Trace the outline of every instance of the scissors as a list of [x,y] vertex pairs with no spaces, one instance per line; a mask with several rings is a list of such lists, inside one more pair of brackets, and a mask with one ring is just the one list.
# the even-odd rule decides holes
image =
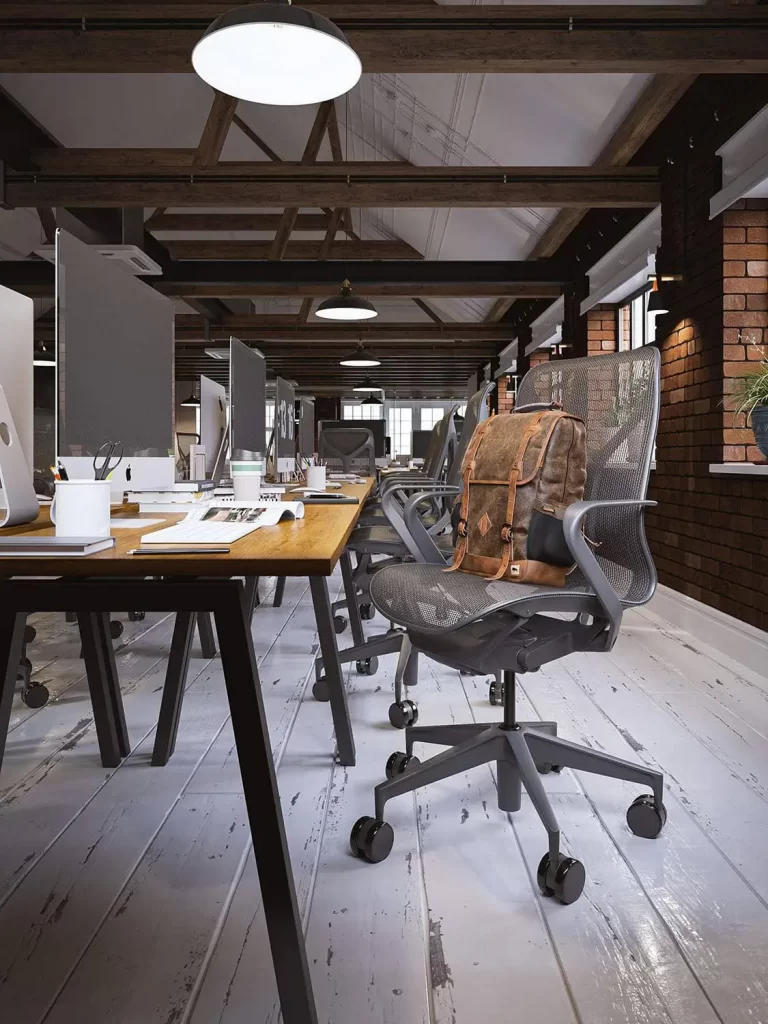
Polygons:
[[[123,443],[119,441],[112,442],[108,441],[101,445],[93,459],[93,466],[96,480],[106,480],[111,472],[113,472],[121,462],[123,458]],[[112,462],[113,458],[117,461]]]

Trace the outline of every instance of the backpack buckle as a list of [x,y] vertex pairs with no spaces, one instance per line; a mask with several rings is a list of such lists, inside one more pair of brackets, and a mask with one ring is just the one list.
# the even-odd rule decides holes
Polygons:
[[463,537],[467,537],[467,521],[464,519],[459,519],[457,526],[457,531],[459,536]]
[[510,544],[512,540],[512,524],[508,523],[503,523],[501,530],[501,538],[502,542],[506,544]]

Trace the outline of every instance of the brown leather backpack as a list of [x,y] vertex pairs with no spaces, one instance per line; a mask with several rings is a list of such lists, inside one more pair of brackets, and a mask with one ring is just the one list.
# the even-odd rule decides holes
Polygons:
[[563,535],[562,518],[567,506],[583,497],[586,480],[586,429],[582,420],[558,409],[548,409],[490,417],[476,428],[462,462],[463,489],[454,536],[454,560],[448,572],[459,569],[493,579],[562,586],[573,561]]

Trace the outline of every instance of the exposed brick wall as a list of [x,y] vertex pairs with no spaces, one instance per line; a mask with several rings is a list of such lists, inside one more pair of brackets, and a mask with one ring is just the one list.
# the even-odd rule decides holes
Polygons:
[[548,349],[539,349],[532,353],[529,358],[531,368],[545,362],[550,361],[550,353]]
[[497,398],[497,410],[499,414],[507,413],[511,411],[514,405],[514,393],[512,389],[512,382],[507,377],[503,376],[496,380]]
[[723,301],[724,339],[723,462],[763,461],[763,457],[755,445],[752,431],[747,424],[745,415],[734,412],[737,403],[731,398],[738,378],[743,376],[748,363],[761,360],[768,337],[768,201],[753,200],[726,211],[723,216]]
[[619,313],[615,307],[601,304],[590,309],[587,314],[587,354],[591,356],[617,351],[618,344],[617,329],[617,317]]

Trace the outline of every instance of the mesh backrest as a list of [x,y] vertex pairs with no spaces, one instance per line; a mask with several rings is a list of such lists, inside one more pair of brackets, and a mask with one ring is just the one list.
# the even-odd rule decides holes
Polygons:
[[329,428],[321,430],[318,441],[318,457],[327,467],[330,472],[355,473],[365,476],[376,476],[374,439],[371,431],[366,428]]
[[454,414],[460,403],[454,403],[446,412],[433,429],[427,454],[424,462],[423,471],[429,478],[440,479],[447,464],[449,469],[453,461],[456,449],[456,433],[454,419]]
[[487,397],[495,386],[494,382],[487,382],[483,387],[475,393],[467,404],[461,435],[447,477],[447,483],[454,485],[460,483],[461,473],[461,464],[472,435],[477,425],[488,417],[488,411]]
[[[534,367],[523,378],[517,394],[517,405],[557,401],[565,410],[580,417],[586,423],[587,465],[586,500],[642,498],[646,496],[659,412],[659,352],[654,346],[648,346],[633,351],[585,358],[556,360]],[[630,602],[647,600],[655,586],[655,572],[645,537],[642,513],[631,509],[619,510],[594,510],[587,518],[585,531],[589,539],[598,543],[597,557],[610,582]]]

